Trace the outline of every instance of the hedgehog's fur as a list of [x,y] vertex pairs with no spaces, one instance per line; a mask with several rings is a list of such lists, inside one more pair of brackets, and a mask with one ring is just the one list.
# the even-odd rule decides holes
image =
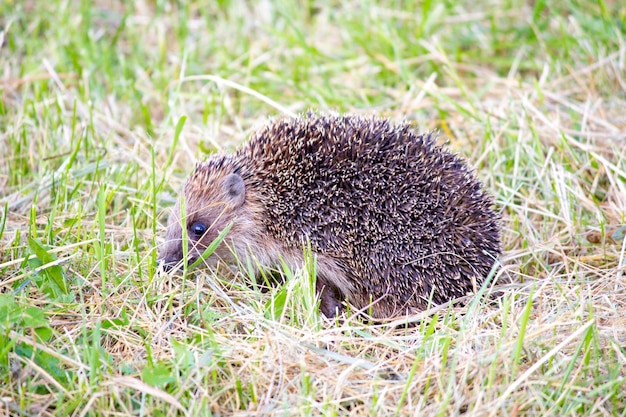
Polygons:
[[[233,154],[217,154],[195,168],[184,189],[190,258],[195,259],[227,224],[235,222],[225,241],[208,261],[214,264],[220,258],[233,262],[233,252],[250,257],[259,266],[280,265],[281,259],[293,268],[303,264],[303,247],[309,242],[318,262],[317,291],[321,298],[321,310],[327,316],[334,316],[344,300],[379,319],[423,310],[430,304],[440,304],[476,291],[490,271],[500,252],[499,216],[492,210],[492,201],[463,160],[437,145],[433,134],[418,135],[406,124],[395,126],[385,119],[354,116],[309,114],[301,117],[276,121],[259,130],[243,147]],[[182,260],[181,227],[177,206],[171,217],[160,257],[168,266]],[[201,236],[202,229],[198,224],[208,226],[208,231]]]

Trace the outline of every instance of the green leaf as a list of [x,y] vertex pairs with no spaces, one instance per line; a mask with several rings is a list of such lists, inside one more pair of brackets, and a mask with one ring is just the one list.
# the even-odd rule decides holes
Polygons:
[[35,363],[43,369],[59,384],[66,384],[68,376],[62,363],[58,358],[31,345],[26,343],[18,343],[15,347],[15,353],[22,357],[34,359]]
[[48,326],[48,321],[45,316],[44,311],[36,307],[30,307],[25,309],[23,314],[23,318],[26,324],[30,327],[38,327],[44,325]]
[[20,327],[29,329],[33,329],[42,341],[48,341],[52,336],[53,332],[49,325],[49,321],[45,314],[44,310],[36,307],[30,307],[21,311]]
[[173,376],[169,367],[162,363],[159,363],[152,366],[148,366],[144,367],[142,373],[142,377],[143,381],[152,386],[157,387],[161,387],[175,380],[175,377]]
[[277,320],[282,316],[287,301],[288,291],[287,286],[283,286],[280,290],[276,292],[270,300],[266,307],[265,316],[270,319]]
[[179,342],[172,338],[171,342],[176,364],[180,367],[189,368],[195,365],[194,357],[193,353],[188,346]]
[[106,319],[102,321],[102,329],[108,329],[114,327],[124,327],[129,325],[130,321],[126,312],[126,308],[123,308],[120,313],[119,317],[114,319]]
[[4,207],[0,214],[2,220],[0,220],[0,239],[1,239],[4,233],[6,225],[6,223],[8,215],[8,202],[5,202]]
[[47,326],[43,327],[38,327],[34,329],[35,332],[40,339],[45,342],[50,340],[53,334],[53,332],[51,328]]
[[12,323],[19,322],[21,314],[20,313],[21,310],[19,306],[15,301],[14,297],[10,295],[6,294],[0,294],[0,329],[6,323],[10,328]]
[[63,294],[68,294],[68,290],[62,268],[58,265],[45,266],[57,260],[56,255],[48,252],[48,249],[40,242],[32,237],[28,236],[28,245],[30,249],[39,261],[41,264],[38,265],[34,259],[32,263],[29,259],[29,266],[34,269],[44,266],[44,268],[39,271],[42,277],[54,284],[53,287],[59,290]]

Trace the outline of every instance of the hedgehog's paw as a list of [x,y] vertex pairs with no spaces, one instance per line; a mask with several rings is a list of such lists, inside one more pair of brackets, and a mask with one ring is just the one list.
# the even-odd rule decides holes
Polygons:
[[343,297],[339,289],[331,284],[322,276],[317,276],[316,289],[320,299],[320,310],[327,318],[332,319],[341,313],[343,309],[341,302]]
[[332,319],[342,312],[342,304],[332,295],[330,291],[324,291],[321,296],[320,309],[321,311],[327,318]]

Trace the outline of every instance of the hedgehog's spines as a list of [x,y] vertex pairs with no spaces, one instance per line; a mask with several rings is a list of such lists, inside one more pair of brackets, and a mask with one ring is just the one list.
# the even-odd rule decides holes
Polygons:
[[[201,207],[209,200],[228,200],[219,179],[236,173],[242,180],[246,199],[241,207],[231,204],[222,212],[246,226],[231,231],[233,246],[251,248],[256,256],[268,263],[278,262],[281,256],[294,264],[300,262],[303,242],[309,242],[320,263],[320,282],[328,289],[327,296],[345,297],[358,308],[364,308],[371,298],[379,300],[373,308],[375,316],[383,317],[426,308],[429,299],[441,303],[475,290],[490,271],[493,261],[500,253],[498,216],[492,209],[493,201],[483,190],[472,169],[462,160],[436,144],[438,134],[435,130],[419,135],[407,123],[392,125],[388,120],[373,117],[307,114],[297,118],[277,120],[258,130],[245,145],[232,155],[218,154],[196,167],[185,189],[188,206]],[[333,301],[325,298],[324,304],[333,307]],[[205,215],[211,218],[216,212],[208,210]]]

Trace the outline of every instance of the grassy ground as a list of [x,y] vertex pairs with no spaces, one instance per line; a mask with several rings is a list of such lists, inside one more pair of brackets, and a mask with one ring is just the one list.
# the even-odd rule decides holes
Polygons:
[[[626,244],[617,228],[626,222],[626,8],[621,1],[432,1],[257,2],[234,1],[172,3],[163,1],[2,1],[0,8],[0,415],[444,415],[626,415]],[[193,163],[216,149],[232,149],[269,117],[311,108],[368,113],[413,121],[419,130],[439,129],[453,150],[467,157],[496,199],[503,216],[505,254],[497,287],[504,295],[492,304],[477,296],[468,307],[443,307],[420,315],[417,328],[365,324],[353,318],[340,325],[322,321],[315,308],[307,268],[291,273],[283,286],[266,293],[251,288],[246,275],[198,271],[186,278],[155,274],[155,257],[168,211]]]

